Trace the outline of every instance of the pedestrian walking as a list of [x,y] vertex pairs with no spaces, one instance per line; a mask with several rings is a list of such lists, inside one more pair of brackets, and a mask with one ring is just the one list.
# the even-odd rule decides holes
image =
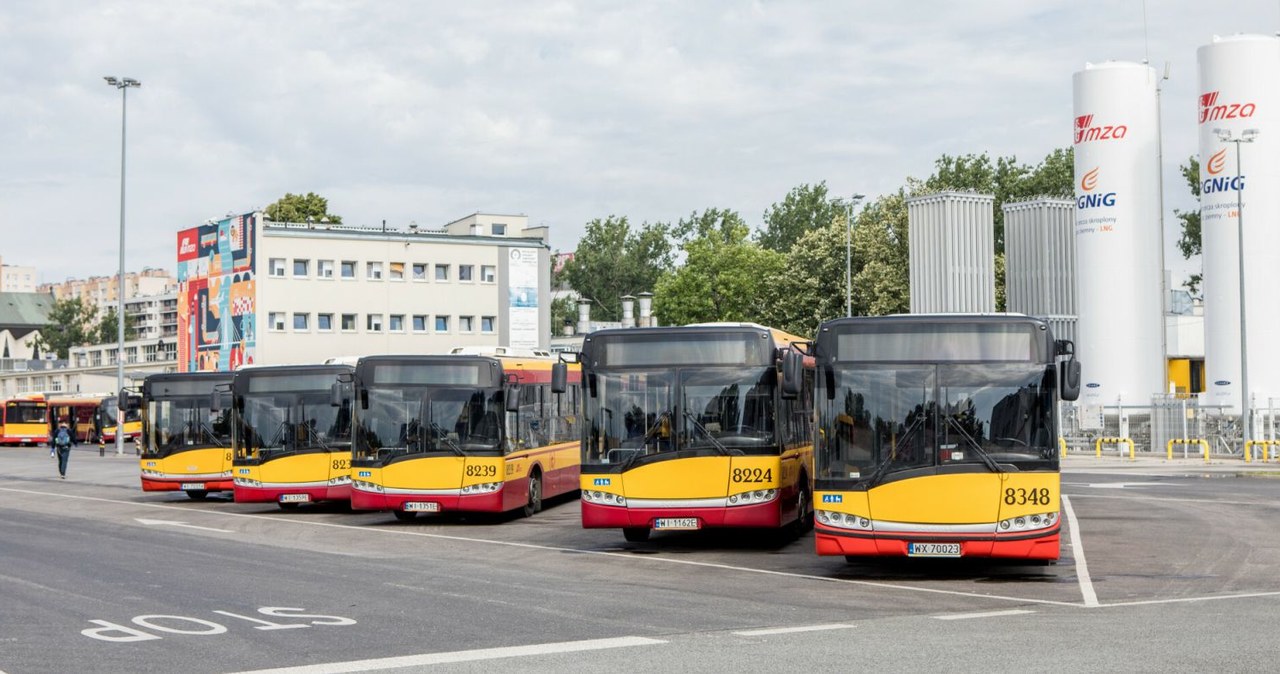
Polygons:
[[51,436],[50,444],[56,455],[58,463],[58,470],[61,478],[65,479],[71,447],[75,444],[75,433],[70,429],[65,419],[60,422],[58,427]]

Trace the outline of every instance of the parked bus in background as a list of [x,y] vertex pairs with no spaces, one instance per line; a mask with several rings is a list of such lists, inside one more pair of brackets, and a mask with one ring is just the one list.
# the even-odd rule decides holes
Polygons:
[[287,509],[303,503],[326,501],[347,501],[350,497],[351,421],[350,383],[338,387],[338,396],[331,400],[334,384],[341,378],[349,382],[353,368],[340,364],[319,365],[251,366],[236,370],[232,383],[233,488],[235,502],[274,502]]
[[48,409],[46,401],[40,394],[21,395],[0,400],[0,445],[32,445],[48,442],[50,437],[48,422]]
[[[100,404],[95,428],[100,438],[107,443],[115,443],[119,410],[118,398],[116,395],[108,395]],[[135,440],[142,433],[141,408],[141,399],[136,395],[130,395],[126,394],[123,430],[125,441]]]
[[[182,491],[195,500],[204,499],[210,492],[232,491],[231,394],[230,385],[234,375],[229,372],[186,372],[150,375],[146,378],[141,388],[141,434],[138,438],[142,491]],[[216,394],[220,399],[216,404],[212,399]]]
[[51,436],[60,421],[67,420],[76,435],[76,441],[80,443],[96,443],[98,439],[98,419],[103,401],[111,397],[109,393],[97,394],[52,394],[47,397],[48,413],[48,432]]
[[652,531],[693,530],[711,527],[754,527],[806,529],[812,522],[812,362],[791,372],[797,394],[785,396],[780,385],[780,357],[800,338],[762,326],[744,323],[602,330],[586,335],[580,355],[583,381],[582,522],[588,528],[621,528],[627,541],[646,541]]
[[1046,322],[1019,314],[991,315],[930,315],[835,319],[821,325],[812,349],[817,363],[816,548],[819,555],[844,555],[850,562],[866,556],[999,557],[1055,561],[1059,556],[1059,460],[1055,409],[1059,399],[1075,400],[1079,392],[1079,368],[1071,341],[1055,339]]
[[465,512],[504,512],[521,508],[526,517],[540,510],[545,499],[578,490],[579,470],[576,416],[580,378],[577,365],[568,366],[563,381],[553,386],[552,365],[556,362],[549,354],[492,356],[473,355],[397,355],[361,357],[355,368],[355,428],[352,467],[352,508],[360,510],[391,510],[399,520],[413,519],[418,513]]

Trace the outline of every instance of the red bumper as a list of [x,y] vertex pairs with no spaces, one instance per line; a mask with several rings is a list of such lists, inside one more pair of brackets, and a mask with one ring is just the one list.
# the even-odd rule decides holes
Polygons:
[[309,497],[307,502],[334,501],[346,501],[350,499],[352,490],[349,484],[330,487],[248,487],[234,484],[234,501],[238,503],[248,503],[281,502],[281,496],[305,494]]
[[815,547],[818,555],[863,557],[890,556],[906,557],[908,542],[960,542],[962,557],[978,557],[1057,560],[1060,556],[1060,529],[1056,526],[1050,530],[1035,534],[1015,534],[977,540],[967,540],[962,537],[940,536],[936,534],[922,534],[918,536],[896,533],[892,536],[848,532],[819,525],[815,526]]
[[403,511],[405,503],[436,503],[439,507],[439,512],[500,512],[504,511],[503,490],[484,494],[471,494],[465,495],[449,494],[445,495],[383,494],[352,489],[350,496],[352,510],[389,511]]
[[182,484],[188,484],[199,483],[205,485],[201,490],[209,492],[230,491],[234,489],[233,480],[224,478],[218,479],[202,480],[193,478],[182,480],[170,480],[141,477],[141,484],[143,492],[164,491],[183,491]]
[[654,520],[660,518],[698,518],[702,527],[732,527],[775,528],[781,526],[780,507],[777,501],[745,506],[702,508],[634,508],[602,505],[582,501],[581,506],[583,528],[628,528],[637,527],[652,528]]

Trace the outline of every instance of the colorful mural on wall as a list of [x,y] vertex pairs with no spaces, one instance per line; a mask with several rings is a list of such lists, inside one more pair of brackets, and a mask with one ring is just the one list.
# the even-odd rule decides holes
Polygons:
[[180,371],[230,371],[242,364],[252,364],[255,358],[255,215],[250,213],[180,231],[177,236],[178,320],[179,341],[178,358]]

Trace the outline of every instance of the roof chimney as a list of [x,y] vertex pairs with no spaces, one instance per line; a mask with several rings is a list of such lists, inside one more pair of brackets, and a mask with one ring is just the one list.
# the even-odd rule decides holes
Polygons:
[[634,316],[635,297],[630,295],[625,295],[621,297],[623,313],[622,318],[622,328],[631,328],[636,327],[636,322]]
[[645,291],[638,295],[639,303],[639,314],[638,323],[639,327],[652,327],[652,303],[653,293]]
[[578,333],[584,335],[590,333],[590,310],[591,300],[586,298],[580,298],[578,304],[579,317],[578,320]]

